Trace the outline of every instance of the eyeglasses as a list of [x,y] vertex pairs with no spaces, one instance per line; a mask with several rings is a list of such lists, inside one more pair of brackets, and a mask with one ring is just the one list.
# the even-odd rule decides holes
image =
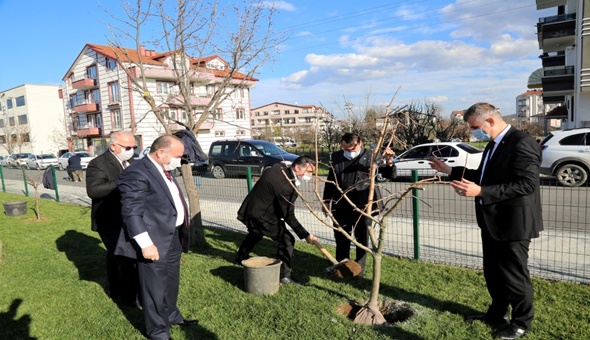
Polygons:
[[138,146],[124,146],[118,143],[114,143],[119,146],[125,150],[128,151],[134,149],[138,148],[136,147]]

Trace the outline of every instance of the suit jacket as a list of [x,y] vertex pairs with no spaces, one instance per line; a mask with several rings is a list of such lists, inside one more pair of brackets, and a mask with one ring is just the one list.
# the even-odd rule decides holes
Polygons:
[[264,172],[251,191],[246,197],[238,211],[238,219],[248,226],[248,220],[253,219],[259,222],[268,230],[277,230],[280,220],[283,219],[295,232],[300,239],[306,238],[309,234],[306,230],[300,223],[295,216],[295,202],[298,196],[295,190],[291,184],[295,179],[292,170],[279,163],[277,163]]
[[[154,163],[146,156],[130,165],[119,177],[118,186],[121,193],[121,212],[124,223],[124,228],[121,233],[114,254],[133,258],[142,259],[142,252],[133,237],[147,231],[161,258],[165,257],[170,247],[176,226],[177,212],[172,195],[164,177]],[[180,227],[179,234],[184,252],[188,251],[188,241],[189,233],[184,227]],[[181,193],[181,198],[186,208],[186,203]],[[188,222],[185,215],[185,226],[188,226]]]
[[480,180],[484,160],[488,155],[490,144],[486,147],[480,166],[475,170],[466,169],[462,167],[453,167],[450,179],[459,180],[464,170],[464,178],[479,184],[482,189],[482,197],[475,197],[477,222],[480,228],[487,228],[493,238],[500,241],[512,241],[525,240],[538,237],[543,227],[540,193],[540,166],[542,158],[539,144],[529,135],[511,126],[489,160],[484,173],[484,177]]
[[92,209],[91,213],[92,227],[92,231],[104,230],[108,228],[120,228],[122,224],[120,201],[120,193],[117,184],[118,177],[123,171],[122,165],[115,156],[109,150],[93,159],[89,163],[86,172],[86,186],[87,194],[92,200]]

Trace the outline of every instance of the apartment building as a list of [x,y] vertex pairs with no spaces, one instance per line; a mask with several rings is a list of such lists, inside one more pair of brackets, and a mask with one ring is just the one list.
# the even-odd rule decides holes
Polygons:
[[562,128],[566,129],[582,127],[590,127],[590,27],[590,5],[589,1],[571,0],[536,0],[537,10],[555,9],[555,15],[540,18],[537,27],[539,47],[542,51],[542,76],[543,104],[562,104],[566,110],[552,110],[552,112],[558,112],[559,116],[553,117],[550,113],[548,118],[562,118]]
[[[140,148],[148,147],[157,137],[165,132],[164,128],[144,99],[143,92],[139,91],[117,61],[118,56],[125,68],[133,68],[136,77],[141,77],[140,70],[135,64],[140,58],[145,66],[146,87],[158,106],[173,118],[165,123],[173,130],[185,129],[174,121],[187,122],[189,113],[197,120],[211,102],[212,98],[229,71],[227,62],[217,56],[198,59],[187,56],[190,61],[191,77],[191,98],[192,112],[184,112],[175,73],[173,59],[179,56],[169,52],[164,53],[145,49],[121,49],[95,44],[86,44],[63,78],[63,108],[70,120],[68,125],[71,138],[71,149],[86,149],[95,154],[99,154],[108,148],[108,137],[111,132],[125,130],[135,134]],[[250,89],[258,80],[236,72],[230,90],[234,90],[228,98],[224,100],[200,127],[196,136],[205,153],[212,142],[219,139],[240,138],[251,138],[249,115],[250,97]]]
[[269,135],[276,136],[280,136],[284,135],[293,138],[295,134],[304,131],[314,131],[317,127],[321,132],[325,127],[326,123],[330,118],[331,114],[320,106],[312,105],[295,105],[276,102],[275,102],[251,109],[252,116],[250,122],[253,136]]
[[558,128],[561,126],[561,120],[557,119],[545,119],[548,113],[554,108],[561,105],[558,103],[545,104],[543,100],[543,91],[538,89],[533,89],[521,94],[516,97],[516,126],[525,126],[532,124],[544,127],[544,124],[547,124],[547,127]]
[[59,150],[63,148],[64,144],[59,142],[60,136],[64,136],[64,114],[62,106],[62,101],[59,96],[59,86],[27,84],[0,91],[0,155],[5,155],[13,153],[52,153],[57,155]]

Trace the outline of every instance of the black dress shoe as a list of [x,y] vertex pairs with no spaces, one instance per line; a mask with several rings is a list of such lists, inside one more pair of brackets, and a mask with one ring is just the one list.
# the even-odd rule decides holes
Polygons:
[[244,258],[237,256],[236,256],[233,261],[233,263],[239,266],[243,266],[242,263],[243,260],[247,260],[249,257]]
[[196,319],[183,319],[182,321],[176,324],[176,325],[185,326],[190,326],[197,325],[199,321]]
[[487,314],[482,314],[478,315],[474,315],[465,317],[466,321],[471,323],[477,321],[479,321],[493,326],[496,325],[505,325],[509,323],[509,316],[507,315],[502,316],[504,317],[499,317],[491,316]]
[[526,330],[517,326],[513,325],[509,325],[509,326],[495,333],[495,338],[502,339],[510,340],[519,338],[525,335],[526,331]]
[[284,277],[280,279],[280,284],[285,285],[301,285],[301,283],[295,281],[289,277]]

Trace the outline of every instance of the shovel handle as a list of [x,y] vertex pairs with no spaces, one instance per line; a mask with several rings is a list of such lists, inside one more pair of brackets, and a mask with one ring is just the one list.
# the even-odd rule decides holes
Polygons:
[[339,263],[317,240],[312,241],[312,242],[324,255],[330,262],[335,265]]

